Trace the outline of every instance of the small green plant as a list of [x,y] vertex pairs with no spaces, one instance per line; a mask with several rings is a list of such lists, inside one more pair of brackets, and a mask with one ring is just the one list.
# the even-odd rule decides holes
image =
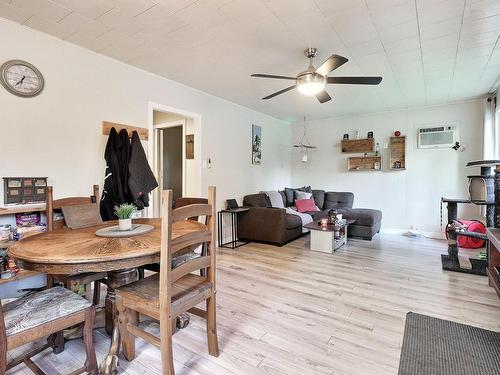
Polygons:
[[117,215],[118,219],[127,219],[131,218],[132,214],[136,210],[136,206],[133,204],[127,204],[125,203],[118,206],[114,206],[114,213]]

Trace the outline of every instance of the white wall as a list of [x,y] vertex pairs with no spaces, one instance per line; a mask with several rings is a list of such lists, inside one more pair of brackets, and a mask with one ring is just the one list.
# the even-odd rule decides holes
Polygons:
[[[417,109],[326,119],[307,122],[307,132],[310,142],[319,148],[309,154],[309,164],[300,163],[300,152],[296,150],[292,152],[292,186],[310,185],[314,187],[332,191],[352,191],[355,195],[355,207],[373,208],[383,210],[383,230],[388,231],[408,229],[413,226],[428,232],[440,232],[440,197],[467,198],[467,175],[479,173],[478,168],[465,168],[466,162],[481,159],[483,109],[481,100],[450,105]],[[349,154],[341,154],[340,141],[344,133],[349,133],[351,138],[356,129],[360,131],[361,137],[366,137],[367,131],[374,131],[374,138],[381,144],[384,170],[380,172],[348,172],[346,166]],[[424,124],[451,122],[458,124],[460,131],[460,141],[466,144],[465,152],[459,152],[449,149],[417,149],[416,130]],[[388,171],[388,150],[384,150],[383,146],[395,130],[400,130],[407,138],[406,171]],[[292,136],[293,142],[298,142],[302,135],[302,123],[293,124]],[[462,216],[475,215],[480,211],[475,207],[469,207],[461,212]],[[442,211],[446,224],[446,210]]]
[[[14,58],[26,60],[37,66],[45,77],[46,85],[44,91],[37,98],[25,99],[17,97],[0,88],[0,176],[48,176],[50,184],[54,185],[56,197],[89,194],[93,183],[103,184],[104,166],[103,155],[106,137],[101,134],[101,124],[104,119],[148,128],[148,103],[153,102],[201,114],[201,157],[213,159],[212,169],[202,169],[202,191],[205,196],[207,185],[217,185],[219,205],[227,198],[240,198],[245,194],[264,189],[278,189],[290,183],[290,129],[287,123],[127,65],[9,21],[0,19],[0,63]],[[263,163],[259,166],[251,165],[251,123],[263,126]]]

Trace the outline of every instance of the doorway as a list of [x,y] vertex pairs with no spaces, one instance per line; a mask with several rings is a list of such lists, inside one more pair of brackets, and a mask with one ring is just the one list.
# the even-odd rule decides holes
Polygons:
[[200,129],[201,119],[199,115],[175,109],[158,104],[150,103],[150,117],[149,126],[151,139],[149,153],[153,166],[153,170],[157,179],[159,186],[152,194],[151,204],[153,217],[159,217],[160,213],[161,192],[170,188],[173,192],[173,200],[185,196],[201,196],[201,160]]
[[158,164],[158,178],[159,188],[161,191],[169,189],[173,191],[173,197],[174,201],[178,198],[183,196],[185,191],[184,187],[185,183],[185,170],[183,154],[184,154],[184,140],[185,126],[183,122],[165,123],[156,126],[157,132],[157,146],[159,163]]

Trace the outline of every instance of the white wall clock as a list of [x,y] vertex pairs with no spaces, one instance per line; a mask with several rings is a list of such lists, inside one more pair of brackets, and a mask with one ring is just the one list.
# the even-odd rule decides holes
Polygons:
[[15,95],[22,97],[33,97],[39,94],[43,90],[44,84],[44,80],[40,71],[34,66],[26,61],[18,60],[11,60],[4,63],[0,68],[0,82],[6,90]]

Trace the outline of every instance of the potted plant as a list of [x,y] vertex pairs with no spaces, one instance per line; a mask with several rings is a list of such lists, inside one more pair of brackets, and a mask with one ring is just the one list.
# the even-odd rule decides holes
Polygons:
[[136,206],[132,204],[127,204],[125,203],[114,207],[114,211],[117,216],[119,220],[119,229],[123,231],[130,230],[132,229],[132,220],[131,218],[133,213],[136,209]]

